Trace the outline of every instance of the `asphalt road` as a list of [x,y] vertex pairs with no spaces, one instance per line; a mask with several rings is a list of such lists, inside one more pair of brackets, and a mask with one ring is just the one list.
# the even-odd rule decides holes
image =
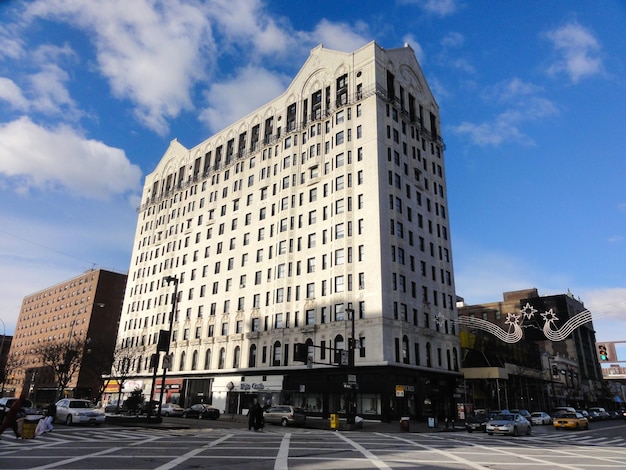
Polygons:
[[254,469],[411,469],[462,469],[517,470],[566,468],[577,470],[626,468],[626,422],[616,421],[595,424],[590,431],[557,431],[548,426],[536,426],[529,437],[505,437],[489,436],[483,433],[449,432],[404,432],[371,428],[360,431],[339,431],[287,428],[268,426],[261,432],[249,431],[245,423],[223,419],[215,421],[183,420],[170,418],[161,429],[137,428],[106,425],[101,427],[56,425],[54,430],[34,439],[17,440],[8,433],[3,434],[0,443],[0,469],[87,469],[91,470],[120,469],[219,469],[242,465]]

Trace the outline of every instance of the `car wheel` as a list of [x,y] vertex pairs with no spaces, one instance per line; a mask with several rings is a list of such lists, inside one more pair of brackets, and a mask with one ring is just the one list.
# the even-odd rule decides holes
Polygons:
[[202,419],[203,415],[202,417],[202,413],[199,413],[198,415],[198,419]]
[[528,426],[527,429],[526,435],[529,436],[530,436],[532,431],[532,427],[530,426]]
[[489,434],[490,436],[493,435],[493,432],[488,432],[488,436]]
[[580,430],[580,426],[579,423],[577,423],[575,428],[577,431]]
[[518,436],[519,436],[518,428],[516,427],[514,427],[513,430],[513,436],[517,437]]
[[187,413],[183,413],[182,416],[182,418],[187,418]]
[[474,431],[471,429],[467,429],[468,433],[472,433]]
[[72,415],[70,414],[68,414],[65,421],[66,425],[71,426],[72,424]]
[[165,417],[169,417],[170,416],[169,412],[166,412],[165,415]]
[[288,424],[288,420],[285,418],[284,417],[281,421],[281,426],[286,427]]

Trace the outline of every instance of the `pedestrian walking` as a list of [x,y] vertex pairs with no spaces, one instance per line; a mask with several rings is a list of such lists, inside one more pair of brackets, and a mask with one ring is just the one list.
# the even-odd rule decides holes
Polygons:
[[5,415],[4,419],[0,428],[0,436],[7,428],[11,427],[13,430],[16,438],[20,438],[21,434],[18,425],[18,420],[23,417],[23,412],[22,407],[26,398],[25,394],[21,394],[19,398],[14,402],[8,411]]
[[263,418],[263,409],[258,402],[259,401],[255,398],[251,407],[248,414],[249,416],[249,430],[254,429],[256,431],[264,427]]

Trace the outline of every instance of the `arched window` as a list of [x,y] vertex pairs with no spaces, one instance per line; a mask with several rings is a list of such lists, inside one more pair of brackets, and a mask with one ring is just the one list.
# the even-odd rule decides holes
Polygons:
[[282,350],[280,341],[276,341],[273,346],[272,363],[273,366],[281,366]]
[[233,368],[239,368],[240,366],[240,347],[238,346],[234,348],[233,364]]
[[334,340],[335,348],[336,351],[344,350],[344,339],[342,335],[337,335]]
[[206,350],[205,355],[205,359],[204,368],[205,370],[209,370],[210,369],[211,359],[211,350],[210,348]]
[[179,370],[182,371],[185,369],[186,353],[184,350],[181,354],[180,359]]
[[257,348],[255,344],[250,345],[249,354],[249,367],[256,367],[256,362]]
[[405,334],[402,339],[402,359],[403,363],[407,364],[411,363],[410,362],[409,341],[407,336]]
[[225,348],[221,348],[219,354],[218,369],[224,369],[225,366],[226,352]]
[[194,350],[192,356],[191,370],[197,370],[198,360],[198,351],[196,350]]
[[428,367],[432,367],[432,350],[430,342],[427,342],[426,345],[426,366]]

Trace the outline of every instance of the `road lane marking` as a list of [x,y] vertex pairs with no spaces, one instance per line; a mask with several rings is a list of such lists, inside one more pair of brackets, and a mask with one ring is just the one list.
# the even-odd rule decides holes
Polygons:
[[391,469],[385,462],[380,459],[374,454],[359,444],[343,435],[342,433],[336,433],[340,438],[360,452],[373,464],[378,468],[383,469]]
[[122,447],[116,447],[103,450],[103,451],[92,454],[88,454],[70,458],[65,460],[53,462],[43,466],[30,468],[30,470],[44,470],[50,468],[57,468],[77,462],[81,460],[88,459],[95,457],[117,452],[123,449]]
[[277,470],[288,470],[288,461],[291,433],[286,433],[283,437],[280,446],[277,457],[276,457],[274,469]]
[[185,461],[208,449],[213,447],[229,439],[235,435],[233,434],[228,434],[205,445],[199,448],[194,449],[178,457],[167,463],[156,468],[155,470],[167,470],[172,469],[181,464]]

